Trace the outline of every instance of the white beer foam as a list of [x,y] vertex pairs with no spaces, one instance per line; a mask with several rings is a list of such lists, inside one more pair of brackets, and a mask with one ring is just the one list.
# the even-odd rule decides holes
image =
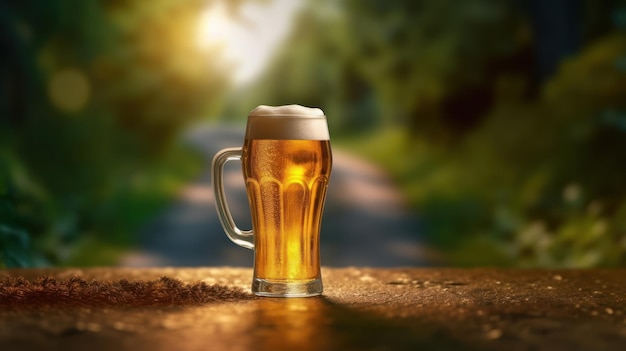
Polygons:
[[298,105],[270,106],[264,105],[260,105],[250,112],[248,118],[246,136],[249,139],[292,140],[330,140],[326,119],[323,111],[318,108],[311,108]]

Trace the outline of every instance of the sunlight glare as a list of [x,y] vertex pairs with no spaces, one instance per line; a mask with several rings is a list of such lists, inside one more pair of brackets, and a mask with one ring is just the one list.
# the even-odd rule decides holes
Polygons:
[[205,49],[213,45],[226,45],[229,34],[233,31],[234,24],[223,5],[220,3],[206,10],[200,15],[198,33],[198,45],[201,49]]
[[229,66],[234,66],[233,79],[235,84],[244,84],[255,78],[263,69],[275,51],[287,35],[291,27],[293,17],[301,7],[303,2],[299,0],[275,0],[267,2],[247,2],[243,4],[236,15],[231,14],[223,3],[219,2],[208,8],[199,17],[197,42],[199,48],[207,52],[216,52],[221,55],[220,59]]

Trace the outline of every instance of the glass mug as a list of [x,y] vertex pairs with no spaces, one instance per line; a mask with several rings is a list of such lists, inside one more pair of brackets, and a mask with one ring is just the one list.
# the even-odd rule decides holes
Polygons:
[[[320,229],[327,188],[332,166],[332,156],[327,122],[323,110],[295,105],[273,107],[262,105],[251,111],[248,117],[245,138],[243,147],[223,149],[216,154],[213,160],[213,186],[219,219],[228,237],[235,243],[245,248],[254,249],[254,267],[252,292],[259,296],[296,297],[321,295],[323,289],[320,269],[319,244]],[[252,230],[242,230],[235,224],[227,204],[223,184],[223,170],[225,163],[232,160],[241,160],[243,172],[252,219]]]

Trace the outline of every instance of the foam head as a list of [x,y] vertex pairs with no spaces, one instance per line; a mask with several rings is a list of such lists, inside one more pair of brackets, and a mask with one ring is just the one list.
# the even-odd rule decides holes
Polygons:
[[283,140],[330,140],[326,118],[323,111],[318,108],[310,108],[298,105],[271,106],[261,105],[250,112],[247,123],[246,138],[250,139]]

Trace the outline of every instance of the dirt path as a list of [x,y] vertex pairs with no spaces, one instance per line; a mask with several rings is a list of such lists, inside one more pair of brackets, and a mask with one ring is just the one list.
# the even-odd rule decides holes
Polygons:
[[[333,168],[322,226],[321,248],[322,264],[326,266],[427,266],[426,251],[421,242],[419,222],[407,209],[402,196],[382,171],[369,163],[333,147]],[[141,234],[141,247],[121,259],[120,266],[251,266],[253,258],[252,251],[241,248],[229,241],[223,232],[216,213],[210,177],[210,163],[214,154],[223,147],[235,147],[242,144],[244,127],[239,126],[202,125],[192,129],[183,140],[201,151],[205,158],[206,167],[199,178],[182,191],[179,198],[164,213],[149,224]],[[241,228],[251,228],[248,208],[240,165],[230,161],[225,170],[225,183],[230,207],[236,221]]]

